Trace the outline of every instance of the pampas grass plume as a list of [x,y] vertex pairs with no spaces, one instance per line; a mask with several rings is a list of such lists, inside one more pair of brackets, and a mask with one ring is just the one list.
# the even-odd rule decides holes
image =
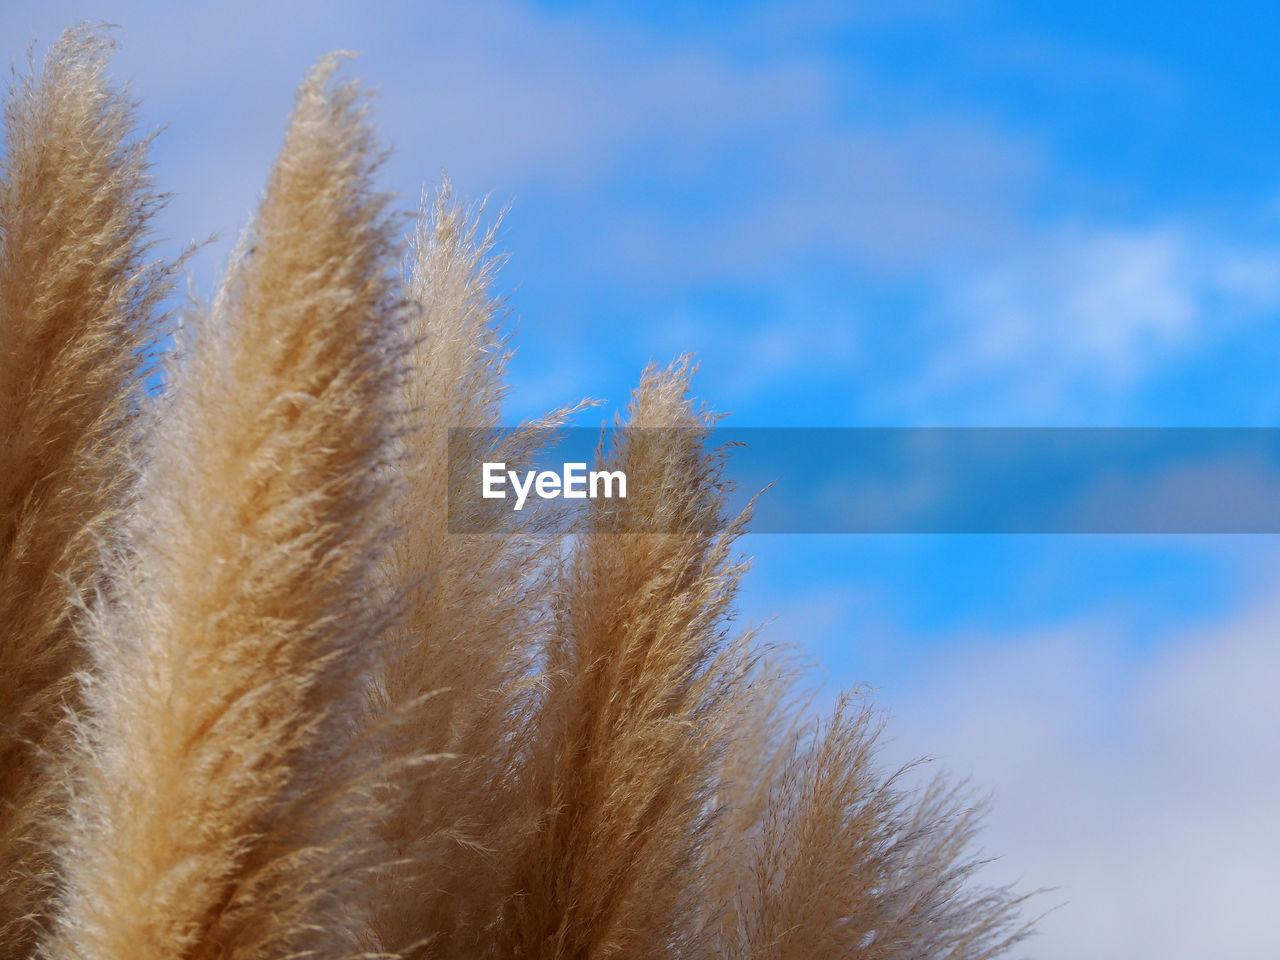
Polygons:
[[133,499],[140,399],[148,349],[157,334],[159,304],[168,289],[169,267],[147,261],[148,230],[159,201],[147,174],[147,140],[133,140],[133,106],[103,77],[110,44],[86,28],[68,31],[49,53],[41,70],[16,80],[5,105],[6,138],[0,187],[0,958],[26,956],[46,909],[50,886],[47,823],[61,794],[56,784],[67,741],[63,713],[76,702],[72,673],[86,662],[75,632],[79,596],[90,596],[104,586],[98,557],[101,546],[117,542],[120,521]]
[[1018,921],[1018,909],[1025,899],[1002,888],[985,888],[971,881],[981,863],[970,855],[979,809],[966,801],[963,792],[937,778],[920,792],[902,786],[907,769],[886,776],[875,756],[883,721],[862,697],[845,693],[828,719],[803,735],[784,742],[779,755],[786,757],[755,782],[764,786],[765,794],[758,821],[735,821],[731,838],[737,886],[721,916],[720,953],[746,960],[800,960],[813,957],[856,957],[868,960],[914,960],[921,957],[984,960],[1004,953],[1027,936],[1031,927]]
[[724,623],[743,567],[730,550],[741,521],[722,516],[721,457],[704,447],[713,421],[686,398],[691,368],[686,360],[666,370],[648,369],[640,382],[607,469],[624,469],[633,493],[618,513],[602,513],[595,528],[583,536],[562,580],[556,628],[547,657],[548,691],[542,710],[532,789],[543,808],[544,825],[530,843],[517,875],[500,939],[499,956],[536,958],[705,956],[696,910],[701,898],[700,856],[710,828],[716,772],[747,666],[744,647],[727,639]]
[[[399,765],[402,792],[385,825],[388,842],[403,863],[380,884],[379,932],[384,946],[410,956],[471,957],[498,917],[502,902],[501,859],[531,827],[517,774],[532,733],[528,726],[541,633],[536,584],[544,577],[555,544],[526,536],[449,534],[447,521],[450,458],[519,460],[542,431],[561,422],[570,411],[558,411],[522,430],[497,434],[508,349],[499,328],[504,305],[490,290],[500,259],[491,253],[497,225],[480,232],[481,211],[455,206],[447,179],[420,213],[408,265],[413,338],[402,401],[406,422],[402,437],[404,482],[396,508],[399,532],[389,553],[388,579],[407,598],[405,619],[380,687],[379,710],[448,758],[427,767],[409,762]],[[450,428],[462,430],[450,451]],[[410,758],[418,747],[410,740],[404,744]]]
[[405,337],[394,272],[397,251],[383,197],[370,187],[378,156],[358,89],[330,81],[337,61],[331,56],[314,69],[300,88],[289,130],[252,228],[237,252],[212,310],[197,310],[186,328],[164,432],[156,439],[134,536],[136,557],[119,568],[121,601],[96,617],[89,633],[95,668],[78,729],[83,744],[62,865],[65,893],[48,956],[60,960],[146,960],[177,957],[252,960],[298,955],[353,956],[367,940],[366,873],[383,863],[364,821],[377,767],[353,736],[390,611],[376,574],[388,528],[389,453],[397,427],[395,397]]
[[169,265],[147,262],[148,228],[157,206],[128,101],[103,80],[108,44],[90,29],[67,32],[36,75],[17,82],[8,100],[0,198],[0,960],[430,960],[809,960],[987,960],[1007,953],[1030,929],[1017,918],[1024,897],[979,885],[973,847],[980,808],[941,781],[915,791],[877,762],[878,715],[856,695],[813,723],[787,657],[733,628],[735,597],[748,563],[736,552],[750,514],[729,514],[725,451],[712,446],[716,417],[690,399],[692,361],[646,369],[597,466],[627,475],[627,498],[587,502],[582,529],[507,517],[495,533],[451,533],[448,512],[456,462],[532,462],[579,407],[498,432],[508,357],[492,229],[442,187],[424,206],[404,263],[388,198],[373,187],[380,156],[360,88],[334,79],[339,57],[326,57],[305,77],[267,188],[212,303],[188,307],[151,392],[149,354],[168,338]]

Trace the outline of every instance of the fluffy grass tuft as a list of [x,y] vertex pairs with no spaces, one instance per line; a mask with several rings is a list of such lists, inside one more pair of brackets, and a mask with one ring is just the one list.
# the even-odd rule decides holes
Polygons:
[[[750,662],[746,647],[727,636],[726,622],[744,566],[731,552],[741,522],[723,517],[720,455],[705,448],[713,420],[686,398],[691,368],[687,360],[665,370],[648,369],[636,390],[619,441],[606,459],[607,468],[625,470],[632,493],[619,511],[602,507],[593,529],[580,539],[559,585],[554,632],[547,655],[547,694],[542,706],[529,788],[542,812],[541,827],[528,843],[511,885],[497,956],[538,958],[702,956],[705,950],[698,912],[706,879],[698,867],[713,821],[716,776]],[[675,533],[627,532],[661,529]]]
[[[920,793],[900,785],[905,769],[887,777],[874,756],[882,721],[866,702],[846,693],[826,721],[807,734],[786,739],[761,777],[745,781],[763,790],[754,815],[734,822],[729,840],[736,881],[721,917],[719,954],[753,960],[799,960],[812,957],[856,957],[871,960],[913,960],[920,957],[983,960],[1003,954],[1030,932],[1017,918],[1022,899],[1006,889],[988,889],[971,882],[981,863],[971,857],[978,811],[958,790],[937,779]],[[771,759],[767,744],[761,743],[760,758]]]
[[71,960],[355,955],[366,939],[368,874],[385,863],[366,816],[379,764],[353,733],[394,603],[382,592],[377,572],[389,530],[390,457],[405,333],[394,269],[397,251],[385,198],[371,188],[378,155],[358,89],[330,82],[337,58],[327,58],[302,84],[284,145],[258,211],[211,309],[196,311],[185,328],[162,433],[156,437],[133,538],[134,556],[115,570],[120,601],[98,614],[88,630],[94,668],[78,730],[82,744],[61,871],[66,887],[49,957]]
[[827,721],[810,723],[783,659],[733,627],[734,602],[748,562],[736,552],[749,517],[727,514],[726,452],[712,446],[716,417],[690,399],[691,361],[646,370],[599,466],[627,474],[627,499],[591,501],[572,536],[540,520],[483,534],[450,533],[448,508],[455,461],[529,463],[575,407],[498,436],[507,357],[491,230],[443,188],[424,207],[404,265],[388,198],[373,187],[380,157],[360,89],[334,80],[335,56],[306,76],[262,201],[212,304],[188,309],[154,392],[144,389],[172,267],[146,262],[147,230],[157,204],[127,101],[103,81],[107,44],[92,31],[74,30],[9,97],[0,212],[0,960],[246,960],[377,957],[507,960],[803,960],[821,958],[987,960],[1007,953],[1026,933],[1014,892],[979,886],[972,851],[979,810],[941,782],[914,792],[876,762],[877,715],[858,697],[843,698]]
[[148,352],[160,328],[159,304],[169,288],[170,268],[147,260],[149,226],[159,202],[146,170],[147,139],[133,139],[133,105],[104,79],[109,43],[100,35],[78,28],[67,32],[47,56],[42,68],[15,80],[5,104],[5,146],[0,177],[0,958],[27,956],[45,913],[52,882],[45,828],[61,793],[57,786],[68,740],[63,713],[77,701],[73,672],[86,662],[75,634],[79,598],[103,589],[100,547],[117,544],[121,518],[133,504],[140,404]]
[[437,957],[473,957],[501,911],[502,890],[488,878],[502,874],[502,859],[532,827],[519,773],[531,737],[531,709],[537,685],[532,676],[541,650],[542,610],[536,599],[556,550],[553,541],[528,536],[449,534],[447,513],[450,478],[450,428],[470,427],[454,441],[453,456],[467,461],[521,459],[541,430],[561,422],[570,411],[559,411],[521,431],[506,432],[494,450],[488,429],[498,427],[508,351],[500,327],[503,305],[490,288],[501,259],[491,253],[497,224],[481,233],[481,212],[453,205],[447,179],[420,213],[408,265],[408,295],[414,306],[413,341],[402,399],[406,422],[402,437],[404,482],[396,508],[398,531],[386,565],[389,582],[408,599],[405,620],[395,639],[395,653],[380,683],[377,709],[418,738],[400,743],[408,759],[422,742],[445,755],[435,764],[401,763],[397,801],[385,824],[386,837],[401,862],[380,887],[379,934],[387,949]]

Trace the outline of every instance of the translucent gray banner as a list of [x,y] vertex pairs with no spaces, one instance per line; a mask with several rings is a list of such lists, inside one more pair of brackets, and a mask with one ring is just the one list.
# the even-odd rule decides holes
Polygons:
[[[619,532],[671,533],[715,524],[716,517],[674,504],[695,489],[680,472],[696,468],[698,443],[722,457],[723,515],[734,516],[756,499],[747,531],[758,533],[962,533],[1039,534],[1280,533],[1280,428],[720,428],[705,431],[572,429],[527,431],[458,429],[450,432],[449,530],[456,533]],[[625,498],[617,478],[591,474],[626,472]],[[517,448],[537,450],[531,457],[512,452]],[[653,462],[671,460],[662,471]]]

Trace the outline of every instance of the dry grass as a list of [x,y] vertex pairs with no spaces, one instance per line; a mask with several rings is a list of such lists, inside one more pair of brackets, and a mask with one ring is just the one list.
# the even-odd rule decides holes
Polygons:
[[[472,957],[501,909],[501,889],[479,879],[502,872],[499,861],[531,827],[517,775],[530,731],[534,665],[540,650],[543,610],[534,602],[555,551],[554,542],[523,535],[449,535],[447,518],[450,427],[476,428],[455,441],[454,457],[519,461],[540,429],[561,422],[566,410],[505,436],[494,450],[487,429],[498,427],[507,351],[499,329],[503,304],[490,290],[500,259],[491,255],[495,227],[480,233],[479,212],[453,206],[447,180],[419,217],[408,267],[408,296],[415,306],[414,339],[403,398],[405,415],[402,498],[395,505],[399,534],[393,542],[387,573],[392,584],[407,597],[407,615],[395,641],[395,655],[381,680],[377,706],[446,757],[429,767],[408,763],[400,766],[401,794],[385,825],[387,837],[401,864],[380,888],[379,932],[384,946],[413,956],[426,950],[434,957]],[[421,746],[410,739],[403,747],[409,757]]]
[[167,291],[168,271],[147,262],[148,229],[158,201],[146,172],[146,141],[133,141],[132,105],[103,77],[109,47],[100,37],[76,29],[52,49],[42,68],[17,81],[5,104],[6,139],[0,192],[0,958],[26,956],[48,896],[48,845],[40,826],[56,799],[57,768],[65,751],[64,709],[76,700],[72,674],[85,660],[75,636],[76,597],[102,588],[99,547],[116,541],[120,518],[131,504],[145,351],[154,340],[157,304]]
[[[372,185],[379,157],[358,88],[333,81],[334,57],[307,76],[259,210],[212,305],[188,310],[156,397],[140,389],[170,269],[145,264],[145,230],[155,205],[126,103],[103,84],[104,44],[79,30],[56,47],[39,78],[18,84],[9,102],[0,235],[0,641],[0,959],[111,960],[403,957],[509,960],[907,958],[981,960],[1003,954],[1022,936],[1016,895],[974,883],[975,808],[942,784],[914,794],[875,762],[878,721],[865,703],[845,698],[825,724],[808,725],[783,661],[732,627],[735,596],[747,566],[735,546],[748,518],[726,515],[725,456],[711,445],[715,417],[690,399],[691,363],[646,370],[601,465],[627,473],[628,499],[592,503],[584,532],[559,538],[537,523],[481,535],[449,533],[449,428],[499,424],[506,357],[490,232],[443,188],[422,212],[405,267],[386,199]],[[454,457],[527,462],[570,408],[497,441],[479,432]]]
[[134,556],[115,570],[121,602],[94,617],[88,631],[94,669],[78,731],[82,744],[61,865],[65,889],[49,957],[86,960],[225,957],[246,960],[302,954],[337,957],[356,953],[365,936],[367,871],[385,862],[365,822],[377,764],[352,734],[390,610],[376,576],[387,534],[388,466],[405,333],[392,269],[395,246],[382,197],[370,187],[377,155],[358,92],[352,85],[330,85],[331,57],[301,87],[289,131],[251,231],[241,244],[214,306],[191,316],[142,494],[142,509],[132,531]]
[[1002,954],[1026,936],[1030,929],[1017,920],[1021,899],[1007,890],[985,890],[968,882],[981,863],[970,858],[977,811],[960,792],[936,780],[919,795],[898,785],[905,770],[886,777],[874,757],[881,722],[866,703],[846,694],[827,721],[806,736],[787,740],[761,778],[747,781],[764,789],[752,816],[732,825],[735,885],[720,923],[719,955],[758,960],[797,960],[816,957],[857,957],[869,960],[912,960],[919,957],[982,960]]
[[[626,429],[605,464],[626,473],[631,492],[621,511],[602,507],[596,528],[582,538],[559,586],[556,627],[548,652],[547,681],[529,787],[542,811],[542,825],[530,839],[510,887],[510,902],[500,932],[497,956],[553,958],[703,956],[707,950],[698,911],[703,881],[698,864],[713,822],[716,771],[730,737],[750,660],[743,643],[728,639],[725,624],[743,567],[731,554],[740,525],[722,516],[721,457],[705,447],[713,420],[685,398],[691,370],[686,361],[665,371],[647,370],[632,400]],[[688,529],[680,533],[626,532],[658,529]]]

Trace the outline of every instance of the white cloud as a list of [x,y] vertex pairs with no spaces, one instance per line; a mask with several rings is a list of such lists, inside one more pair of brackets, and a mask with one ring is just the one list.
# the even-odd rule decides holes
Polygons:
[[[806,113],[774,117],[752,133],[758,138],[743,151],[721,153],[728,170],[684,170],[680,176],[716,209],[692,213],[679,205],[631,211],[609,224],[608,241],[601,248],[600,265],[679,283],[730,281],[786,285],[786,276],[819,263],[834,271],[857,269],[895,279],[925,275],[956,259],[979,262],[1013,246],[1025,234],[1025,203],[1043,162],[1035,146],[977,118],[932,116],[888,125],[868,121],[849,126],[810,106]],[[759,168],[735,174],[731,165],[744,159]],[[734,191],[735,176],[744,184]]]
[[958,307],[970,329],[957,359],[968,366],[995,368],[1043,356],[1066,369],[1089,366],[1105,379],[1129,380],[1151,350],[1171,347],[1188,338],[1196,319],[1197,305],[1188,246],[1184,236],[1175,230],[1160,229],[1141,232],[1071,232],[1048,243],[1037,255],[995,268],[978,276],[959,293],[962,300]]
[[992,880],[1059,888],[1041,898],[1042,907],[1064,904],[1044,920],[1027,953],[1037,960],[1134,958],[1262,960],[1280,955],[1280,935],[1271,916],[1280,894],[1280,824],[1274,812],[1280,784],[1280,644],[1276,639],[1280,605],[1270,601],[1213,627],[1190,631],[1143,655],[1122,655],[1119,639],[1098,623],[1034,636],[965,643],[882,696],[892,709],[890,757],[899,760],[925,752],[993,794],[995,806],[983,838],[986,851],[1002,858],[987,871]]
[[1241,247],[1177,224],[1140,228],[1073,227],[1027,237],[1023,246],[982,268],[953,275],[944,285],[931,355],[907,403],[932,405],[948,397],[977,410],[994,397],[993,409],[1016,409],[1022,417],[1054,416],[1081,390],[1103,396],[1121,396],[1158,366],[1220,336],[1237,323],[1280,306],[1280,248]]
[[[857,65],[774,49],[768,57],[735,57],[731,42],[663,35],[586,16],[553,15],[510,0],[404,7],[326,3],[156,5],[142,0],[111,0],[95,5],[92,14],[122,25],[116,74],[133,78],[148,121],[170,125],[161,142],[164,186],[177,192],[178,236],[234,235],[255,199],[279,140],[294,86],[307,65],[330,48],[355,49],[363,55],[348,71],[378,88],[379,129],[395,146],[387,178],[411,197],[447,167],[463,192],[498,191],[501,201],[536,190],[578,205],[599,203],[599,185],[641,175],[695,204],[626,200],[594,224],[582,223],[606,270],[670,279],[748,277],[830,250],[882,265],[925,263],[955,245],[970,246],[1009,220],[1017,182],[1036,164],[1027,148],[991,125],[963,117],[920,116],[888,123],[877,108],[842,117],[838,93]],[[34,35],[44,43],[88,11],[81,3],[62,2],[2,19],[0,55],[17,56]],[[886,85],[863,79],[857,87],[856,103],[880,108]],[[754,12],[726,25],[725,38],[754,21]],[[725,168],[741,161],[751,168],[737,175]]]
[[[0,57],[17,59],[32,36],[46,43],[64,25],[89,15],[121,24],[116,75],[132,77],[146,126],[169,125],[155,146],[158,186],[174,195],[159,227],[178,244],[219,234],[194,267],[202,292],[257,201],[301,72],[323,51],[346,46],[364,54],[347,72],[376,86],[379,130],[394,147],[384,180],[411,203],[447,167],[462,196],[494,193],[499,206],[511,200],[524,243],[516,263],[534,263],[541,291],[606,287],[619,298],[725,285],[787,293],[821,274],[828,301],[844,304],[749,327],[734,317],[712,317],[688,344],[726,353],[744,373],[725,390],[740,393],[748,375],[776,390],[806,357],[858,378],[887,417],[949,422],[1051,420],[1091,397],[1106,413],[1165,362],[1187,356],[1234,316],[1280,306],[1280,252],[1202,235],[1175,215],[1153,226],[1091,224],[1061,229],[1038,223],[1033,204],[1063,174],[1043,139],[992,114],[924,102],[902,82],[875,76],[866,62],[836,59],[811,37],[830,26],[878,19],[876,5],[764,4],[726,18],[722,29],[670,34],[598,15],[549,12],[515,0],[390,5],[327,2],[158,4],[144,0],[106,0],[93,4],[65,1],[0,9]],[[857,304],[863,278],[923,297],[940,290],[933,312],[914,303],[884,313],[918,355],[891,369],[874,355],[874,294]],[[926,19],[944,16],[945,4],[922,0],[904,15]],[[1105,79],[1124,65],[1087,63]]]

